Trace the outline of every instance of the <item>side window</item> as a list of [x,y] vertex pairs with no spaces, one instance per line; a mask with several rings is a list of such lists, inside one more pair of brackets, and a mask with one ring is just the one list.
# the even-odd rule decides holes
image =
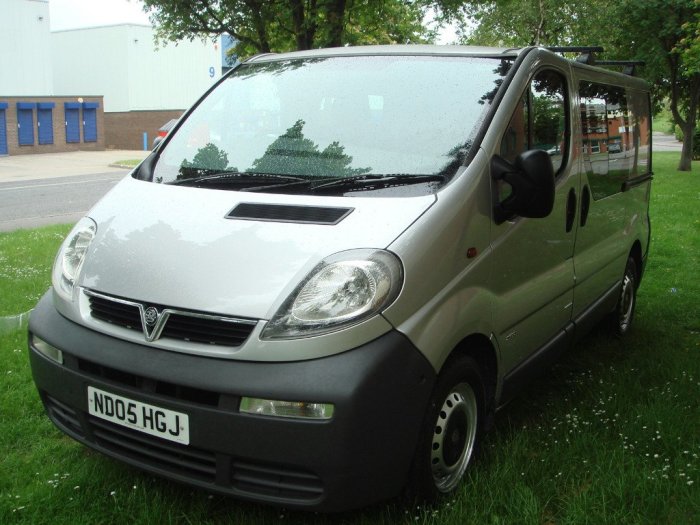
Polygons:
[[614,193],[620,189],[616,184],[608,185],[609,156],[607,145],[609,137],[607,121],[607,100],[608,96],[607,87],[599,84],[582,82],[580,86],[580,109],[582,132],[582,151],[584,163],[593,197],[597,200]]
[[548,152],[552,160],[555,173],[559,172],[565,161],[567,146],[568,129],[566,88],[563,75],[550,70],[538,72],[531,82],[529,90],[523,96],[510,121],[507,129],[502,138],[500,156],[512,163],[519,154],[530,149],[540,149]]
[[566,95],[565,82],[563,76],[553,71],[543,71],[534,78],[531,84],[532,108],[532,143],[531,148],[544,150],[548,152],[552,160],[555,173],[559,171],[565,161],[567,141],[567,126]]
[[649,163],[651,142],[650,138],[651,134],[650,121],[650,106],[648,96],[642,92],[628,91],[627,94],[629,102],[631,134],[632,134],[632,166],[630,172],[631,178],[647,175],[650,169]]
[[[598,200],[622,191],[623,184],[638,171],[640,133],[639,122],[628,103],[628,98],[623,88],[583,81],[580,86],[580,110],[582,126],[582,151],[586,170],[593,198]],[[644,125],[648,131],[648,122]]]
[[529,149],[528,131],[528,97],[526,92],[520,100],[510,120],[507,128],[501,140],[500,156],[512,163],[519,154]]

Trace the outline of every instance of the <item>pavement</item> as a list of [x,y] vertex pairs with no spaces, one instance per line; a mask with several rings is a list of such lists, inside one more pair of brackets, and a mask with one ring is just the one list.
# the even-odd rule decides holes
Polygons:
[[653,152],[673,151],[682,152],[682,143],[676,140],[674,135],[658,132],[652,132],[652,148]]
[[[114,164],[118,161],[128,159],[144,159],[151,151],[129,150],[106,150],[104,151],[85,151],[7,156],[0,157],[0,183],[9,182],[26,181],[40,179],[48,179],[108,172],[123,173],[125,169]],[[653,131],[652,138],[653,151],[681,151],[682,144],[675,140],[675,136]]]
[[127,150],[106,150],[104,151],[84,151],[6,156],[0,156],[0,182],[21,182],[39,179],[50,179],[99,173],[124,173],[124,167],[115,166],[116,161],[131,159],[144,159],[151,151]]

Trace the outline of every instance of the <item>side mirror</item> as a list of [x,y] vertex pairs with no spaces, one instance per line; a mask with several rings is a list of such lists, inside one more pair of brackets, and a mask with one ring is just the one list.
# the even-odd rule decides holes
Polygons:
[[531,218],[542,218],[548,216],[553,209],[555,190],[554,171],[550,156],[546,151],[534,149],[525,152],[518,156],[512,164],[497,155],[493,157],[491,164],[492,177],[496,180],[506,182],[511,188],[511,193],[501,201],[495,191],[494,204],[494,216],[497,223],[501,223],[516,216]]
[[157,135],[153,140],[152,146],[152,150],[155,150],[158,145],[163,141],[164,137],[160,135]]

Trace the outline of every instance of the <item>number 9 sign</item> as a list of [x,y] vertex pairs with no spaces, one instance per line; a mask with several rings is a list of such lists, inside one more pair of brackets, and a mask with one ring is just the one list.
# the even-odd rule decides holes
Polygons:
[[209,74],[210,78],[213,78],[215,75],[215,68],[213,67],[209,67]]

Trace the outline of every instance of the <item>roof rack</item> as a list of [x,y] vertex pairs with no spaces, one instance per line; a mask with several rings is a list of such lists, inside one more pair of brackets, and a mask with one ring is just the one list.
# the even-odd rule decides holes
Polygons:
[[590,65],[596,64],[594,53],[600,53],[604,52],[604,48],[600,46],[553,46],[545,48],[553,52],[560,53],[573,53],[577,52],[581,54],[575,59],[578,62]]
[[646,65],[644,61],[634,60],[606,60],[602,61],[597,61],[596,65],[607,66],[623,66],[623,73],[630,76],[634,76],[635,72],[636,66],[642,66]]

